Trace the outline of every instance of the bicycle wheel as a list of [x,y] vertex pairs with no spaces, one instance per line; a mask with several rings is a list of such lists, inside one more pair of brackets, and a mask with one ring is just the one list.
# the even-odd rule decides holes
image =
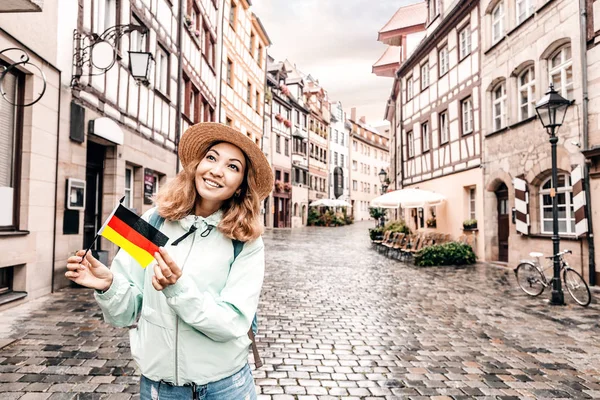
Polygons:
[[528,263],[520,263],[516,269],[516,276],[519,287],[527,294],[533,297],[539,296],[543,292],[545,288],[545,281],[544,277],[541,272],[534,266]]
[[591,301],[591,295],[590,290],[587,284],[581,275],[576,271],[570,268],[566,268],[563,273],[563,281],[571,297],[580,305],[585,307],[589,305]]

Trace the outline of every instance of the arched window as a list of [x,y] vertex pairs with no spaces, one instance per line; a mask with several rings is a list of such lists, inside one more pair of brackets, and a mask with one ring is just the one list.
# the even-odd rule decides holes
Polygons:
[[493,88],[492,93],[493,111],[492,109],[494,131],[499,130],[506,126],[506,82],[502,81]]
[[293,210],[293,214],[296,218],[298,215],[298,203],[294,203]]
[[564,97],[570,100],[573,100],[573,75],[572,56],[571,45],[568,44],[555,51],[548,59],[549,73],[550,80],[554,85],[555,90],[561,94]]
[[524,120],[534,115],[535,113],[535,104],[536,100],[535,95],[535,76],[534,67],[532,66],[525,69],[518,77],[519,105],[519,119]]
[[[558,226],[560,234],[575,234],[575,217],[573,207],[573,197],[570,176],[567,174],[559,174],[556,189],[556,194],[558,205]],[[553,234],[553,219],[551,189],[552,187],[551,178],[548,178],[540,187],[540,211],[541,233],[548,234]]]
[[504,35],[504,6],[503,1],[500,1],[495,7],[492,11],[491,15],[492,19],[492,44],[497,43]]

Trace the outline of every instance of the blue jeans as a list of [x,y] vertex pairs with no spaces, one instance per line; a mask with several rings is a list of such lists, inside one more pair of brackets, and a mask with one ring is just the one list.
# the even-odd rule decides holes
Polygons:
[[[160,382],[154,381],[142,376],[140,382],[140,400],[183,400],[187,399],[208,400],[257,400],[255,389],[254,382],[250,367],[247,363],[241,370],[229,377],[203,385],[195,385],[175,386],[165,382]],[[193,396],[193,387],[195,388],[196,396]]]

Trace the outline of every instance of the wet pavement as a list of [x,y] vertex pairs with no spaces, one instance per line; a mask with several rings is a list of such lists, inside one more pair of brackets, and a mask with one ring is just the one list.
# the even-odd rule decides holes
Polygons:
[[[482,264],[463,268],[447,267],[420,268],[386,258],[371,247],[366,230],[374,224],[370,222],[347,227],[268,231],[265,235],[267,267],[259,311],[259,345],[265,366],[254,372],[259,399],[281,400],[368,399],[433,399],[600,398],[600,309],[597,291],[591,306],[583,309],[565,296],[568,306],[558,307],[548,305],[549,290],[538,298],[530,298],[520,291],[511,270]],[[90,290],[68,289],[0,313],[0,347],[8,337],[15,342],[0,349],[0,399],[137,399],[138,379],[129,351],[127,331],[104,324]]]

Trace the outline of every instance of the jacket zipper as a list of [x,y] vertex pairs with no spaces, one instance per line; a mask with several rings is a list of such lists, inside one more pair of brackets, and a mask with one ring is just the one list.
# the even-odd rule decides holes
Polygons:
[[[175,385],[179,387],[178,374],[178,334],[179,316],[176,315],[176,319],[175,342]],[[190,255],[193,248],[195,238],[196,230],[192,235],[192,239],[189,251],[181,267],[182,272],[185,265]],[[195,226],[199,217],[195,215],[193,226]]]

